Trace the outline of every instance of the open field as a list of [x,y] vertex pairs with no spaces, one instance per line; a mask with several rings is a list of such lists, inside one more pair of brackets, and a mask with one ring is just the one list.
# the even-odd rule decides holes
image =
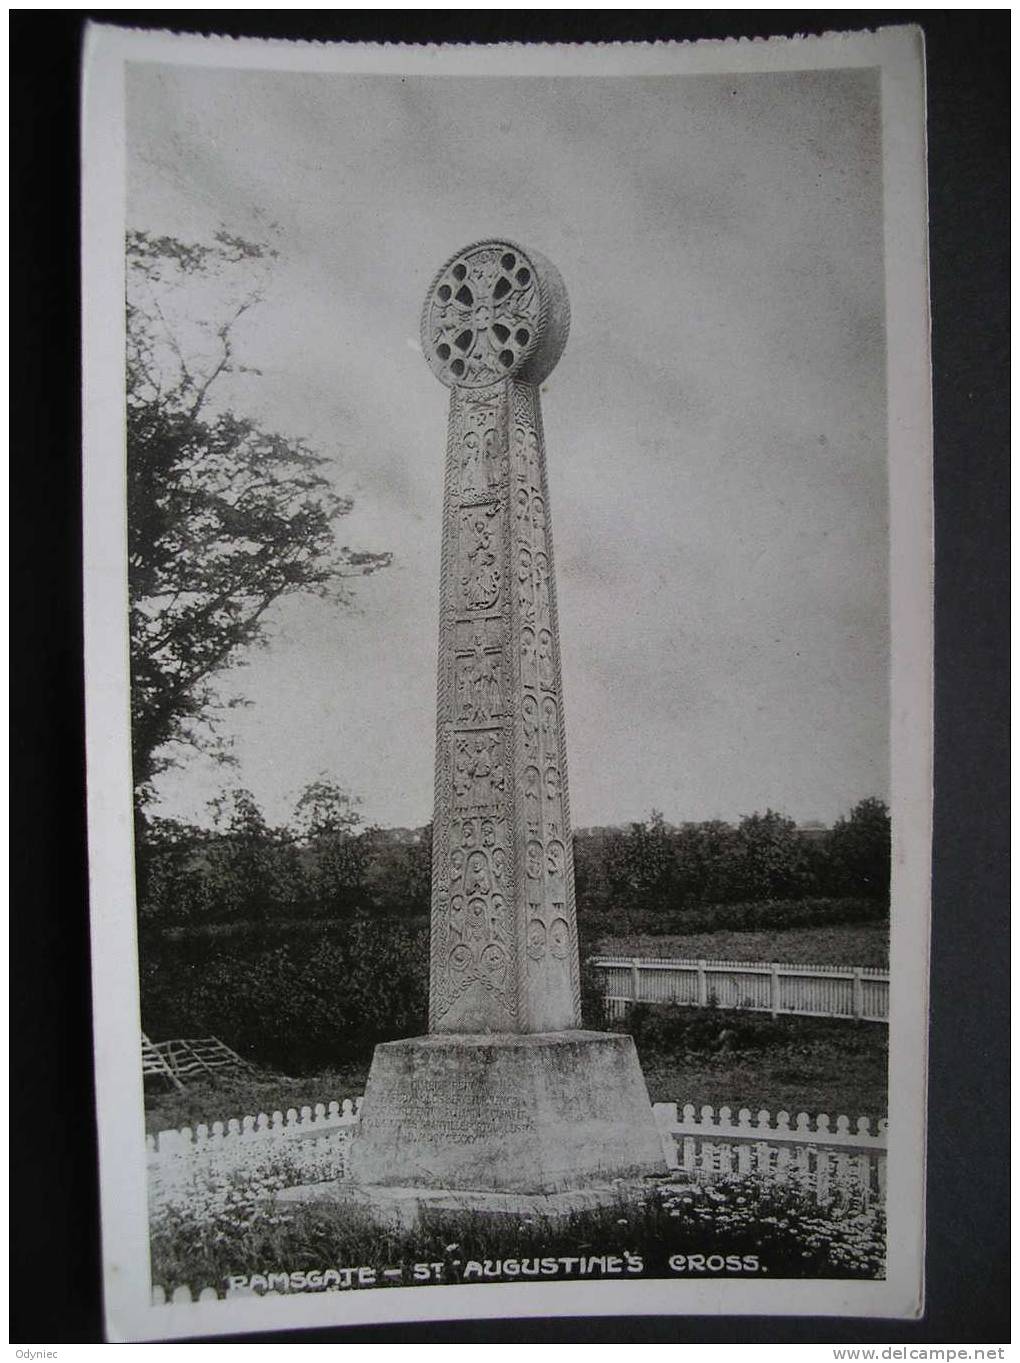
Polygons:
[[599,945],[599,954],[646,957],[706,959],[828,965],[843,965],[888,968],[888,923],[877,922],[763,931],[730,931],[664,936],[636,935],[603,937]]
[[184,1090],[147,1088],[145,1099],[146,1133],[150,1134],[165,1130],[244,1117],[301,1107],[358,1097],[363,1094],[369,1067],[367,1063],[333,1068],[300,1077],[290,1077],[265,1071],[243,1076],[210,1078],[192,1083]]
[[[693,1103],[696,1107],[729,1105],[735,1114],[744,1106],[754,1112],[764,1108],[774,1114],[784,1110],[794,1115],[803,1111],[813,1116],[825,1112],[834,1117],[844,1113],[853,1121],[860,1116],[882,1118],[887,1112],[887,1064],[883,1036],[872,1050],[849,1055],[835,1047],[787,1047],[773,1054],[733,1058],[654,1053],[642,1055],[642,1066],[652,1102]],[[877,1029],[877,1024],[861,1024]]]
[[744,1011],[642,1005],[632,1011],[627,1024],[634,1037],[652,1101],[729,1107],[797,1113],[882,1117],[887,1111],[887,1029],[883,1024],[788,1016],[776,1018]]

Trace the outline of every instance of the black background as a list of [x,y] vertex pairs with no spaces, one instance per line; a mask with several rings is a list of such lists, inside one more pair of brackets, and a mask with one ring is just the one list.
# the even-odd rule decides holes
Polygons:
[[78,151],[79,55],[86,19],[126,25],[255,36],[386,41],[609,41],[815,33],[911,22],[923,26],[927,46],[935,434],[936,586],[936,774],[928,1195],[927,1313],[920,1322],[817,1319],[686,1317],[467,1322],[301,1332],[243,1338],[367,1342],[1004,1342],[1008,1340],[1008,968],[1007,565],[1008,11],[453,12],[401,11],[63,11],[11,13],[12,423],[11,461],[13,777],[11,1145],[12,1149],[11,1340],[21,1344],[92,1341],[102,1338],[87,916],[81,598]]

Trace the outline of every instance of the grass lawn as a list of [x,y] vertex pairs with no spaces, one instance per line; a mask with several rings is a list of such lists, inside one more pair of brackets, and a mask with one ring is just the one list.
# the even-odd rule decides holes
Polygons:
[[[660,1012],[667,1021],[666,1035],[637,1039],[638,1050],[652,1101],[714,1106],[799,1113],[879,1117],[887,1113],[887,1030],[884,1025],[794,1017],[771,1019],[760,1015],[709,1010],[665,1009]],[[249,1077],[200,1081],[181,1091],[152,1090],[146,1095],[146,1130],[152,1132],[259,1114],[356,1097],[364,1093],[368,1062],[294,1078],[264,1072]]]
[[367,1062],[362,1065],[351,1064],[298,1078],[292,1078],[263,1071],[239,1077],[219,1077],[196,1081],[182,1091],[152,1086],[145,1094],[146,1132],[150,1134],[164,1130],[245,1117],[303,1107],[363,1095],[369,1067]]
[[888,968],[888,923],[879,922],[763,931],[724,931],[686,935],[656,936],[638,935],[602,938],[599,954],[646,957],[707,959]]
[[[887,1114],[887,1070],[885,1027],[868,1048],[854,1054],[829,1046],[783,1048],[771,1054],[736,1057],[647,1053],[642,1056],[642,1066],[652,1102],[693,1103],[697,1108],[729,1106],[735,1115],[743,1106],[755,1113],[764,1107],[774,1115],[783,1109],[794,1115],[803,1111],[813,1116],[825,1112],[834,1117],[845,1113],[853,1124],[859,1115],[879,1119]],[[880,1024],[858,1024],[878,1032]]]

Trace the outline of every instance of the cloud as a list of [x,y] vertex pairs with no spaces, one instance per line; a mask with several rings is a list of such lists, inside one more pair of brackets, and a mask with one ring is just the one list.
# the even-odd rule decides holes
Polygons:
[[[358,587],[359,614],[323,615],[319,603],[290,602],[280,612],[280,640],[245,667],[242,685],[256,706],[236,715],[243,779],[276,814],[331,753],[338,777],[363,795],[368,818],[409,825],[430,817],[440,508],[447,396],[422,362],[413,333],[425,288],[439,264],[464,242],[499,232],[533,246],[558,263],[572,297],[572,338],[543,395],[557,567],[574,815],[580,825],[636,817],[655,804],[675,819],[737,814],[768,803],[799,817],[832,818],[862,794],[887,794],[887,566],[880,126],[877,79],[868,71],[624,80],[349,77],[134,67],[128,81],[130,224],[193,238],[223,226],[247,236],[272,231],[280,256],[249,344],[263,376],[244,391],[264,419],[336,453],[338,486],[357,498],[344,538],[396,552],[398,567]],[[168,804],[183,811],[223,774],[193,767],[165,784]]]

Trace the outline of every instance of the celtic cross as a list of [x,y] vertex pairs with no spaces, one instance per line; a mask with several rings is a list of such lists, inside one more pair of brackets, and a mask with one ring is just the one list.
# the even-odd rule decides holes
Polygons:
[[421,330],[424,358],[450,393],[442,552],[430,976],[430,1031],[434,1033],[529,1033],[571,1030],[580,1026],[577,936],[552,538],[538,386],[555,367],[568,337],[569,307],[561,276],[545,258],[510,241],[479,241],[454,254],[436,275],[427,293]]

